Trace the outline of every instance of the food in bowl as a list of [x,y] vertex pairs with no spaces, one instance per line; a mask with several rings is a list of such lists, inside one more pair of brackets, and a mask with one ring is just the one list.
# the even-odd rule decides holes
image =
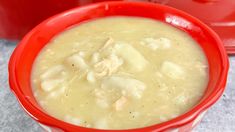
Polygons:
[[180,115],[186,112],[196,105],[204,93],[208,82],[208,65],[207,60],[202,50],[197,43],[186,33],[170,25],[149,18],[116,16],[97,19],[80,24],[62,32],[53,38],[41,51],[38,55],[34,63],[31,77],[31,81],[34,95],[41,107],[48,113],[53,116],[66,122],[80,126],[102,129],[126,129],[143,127],[167,121]]

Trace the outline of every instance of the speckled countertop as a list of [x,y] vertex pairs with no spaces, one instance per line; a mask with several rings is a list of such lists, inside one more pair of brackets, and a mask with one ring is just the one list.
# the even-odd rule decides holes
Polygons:
[[[33,120],[22,110],[13,94],[10,92],[8,82],[8,61],[11,54],[16,45],[16,42],[11,42],[4,40],[0,40],[0,132],[42,132],[42,130],[37,123]],[[200,124],[196,128],[193,132],[235,132],[235,56],[230,58],[230,67],[227,85],[226,91],[217,103],[208,111]]]

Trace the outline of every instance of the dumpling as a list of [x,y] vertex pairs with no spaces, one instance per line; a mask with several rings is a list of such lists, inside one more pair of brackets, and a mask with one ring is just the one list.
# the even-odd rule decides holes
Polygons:
[[69,64],[67,65],[72,66],[80,70],[84,70],[88,68],[88,66],[83,58],[80,54],[81,53],[78,53],[74,54],[66,59],[66,64]]
[[180,79],[184,78],[184,71],[182,67],[172,62],[168,61],[164,61],[161,67],[161,72],[167,76],[173,79]]
[[152,50],[163,49],[167,49],[171,47],[171,41],[169,39],[165,38],[161,37],[163,38],[153,39],[155,38],[145,38],[142,42],[141,40],[141,45],[147,46],[148,48]]
[[67,73],[65,67],[62,65],[59,65],[52,67],[47,70],[42,74],[41,73],[40,78],[41,84],[40,84],[43,91],[47,92],[51,91],[63,83],[67,77]]
[[101,86],[101,88],[107,89],[112,88],[116,88],[120,89],[120,90],[124,96],[128,96],[133,98],[136,99],[140,99],[142,97],[143,91],[144,91],[146,87],[144,83],[136,79],[125,76],[112,75],[114,76],[110,76],[103,79]]
[[127,63],[128,67],[128,69],[135,72],[142,71],[148,63],[148,62],[140,52],[130,45],[128,44],[121,43],[117,43],[114,47],[114,52],[115,50],[116,54],[123,58],[126,63]]

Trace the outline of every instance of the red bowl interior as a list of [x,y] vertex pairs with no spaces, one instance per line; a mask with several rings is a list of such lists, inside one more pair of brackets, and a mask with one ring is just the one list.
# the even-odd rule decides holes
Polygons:
[[216,102],[223,92],[225,87],[228,69],[228,59],[219,37],[209,28],[204,24],[195,18],[181,11],[166,6],[155,4],[136,2],[105,2],[103,3],[92,4],[87,6],[75,8],[52,17],[46,20],[37,26],[30,32],[26,35],[17,47],[11,57],[9,64],[9,80],[11,89],[16,96],[23,107],[29,115],[39,122],[55,128],[59,128],[66,131],[88,131],[93,130],[100,131],[96,129],[89,129],[73,125],[60,121],[44,112],[37,103],[32,93],[30,82],[30,77],[33,61],[34,63],[35,58],[41,49],[57,34],[69,27],[88,20],[110,16],[122,15],[123,16],[134,16],[150,18],[169,24],[186,32],[196,41],[200,44],[208,60],[209,66],[209,81],[207,89],[202,99],[196,106],[186,113],[172,120],[166,122],[143,128],[135,129],[130,130],[147,131],[155,130],[160,131],[172,128],[176,128],[184,125],[193,120],[203,111]]

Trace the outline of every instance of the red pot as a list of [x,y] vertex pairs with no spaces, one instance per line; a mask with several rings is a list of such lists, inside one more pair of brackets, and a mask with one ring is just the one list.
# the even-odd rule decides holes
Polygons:
[[49,115],[40,108],[32,93],[30,82],[30,77],[33,61],[34,63],[35,58],[39,52],[47,43],[53,37],[67,28],[85,21],[102,17],[119,15],[144,17],[158,20],[180,29],[189,34],[202,48],[207,58],[209,66],[209,81],[206,92],[205,92],[203,97],[198,104],[186,113],[169,121],[143,128],[125,130],[121,130],[125,132],[137,131],[141,132],[152,131],[175,131],[184,132],[192,130],[202,117],[209,107],[213,105],[223,93],[225,87],[229,65],[227,55],[220,39],[217,34],[199,20],[183,12],[173,8],[157,4],[130,2],[104,2],[102,3],[92,4],[87,6],[75,8],[59,14],[46,20],[37,26],[30,32],[26,35],[17,47],[11,57],[9,64],[9,82],[12,91],[18,99],[21,105],[28,114],[39,123],[48,131],[83,131],[81,132],[90,131],[105,131],[101,130],[79,127],[59,120]]
[[0,0],[0,38],[11,39],[17,40],[20,39],[29,31],[35,26],[47,18],[51,16],[66,10],[82,5],[98,1],[96,0]]

